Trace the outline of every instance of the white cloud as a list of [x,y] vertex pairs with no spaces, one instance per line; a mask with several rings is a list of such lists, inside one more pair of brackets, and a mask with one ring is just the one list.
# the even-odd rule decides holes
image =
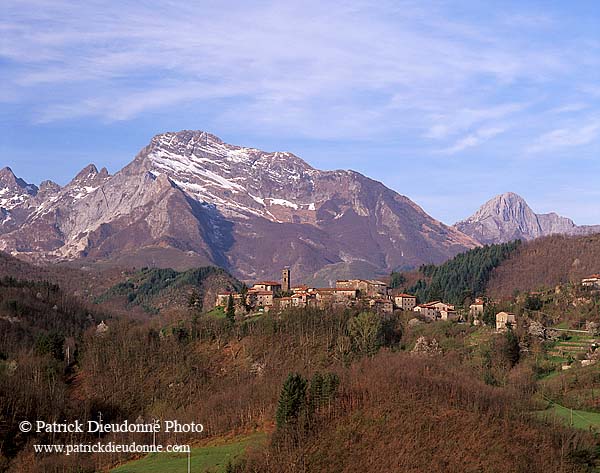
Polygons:
[[[292,133],[315,138],[373,137],[382,134],[406,133],[458,150],[484,142],[488,137],[469,130],[493,130],[525,114],[532,119],[531,106],[545,98],[537,89],[581,69],[581,54],[576,43],[531,39],[538,14],[524,12],[470,21],[454,19],[442,2],[423,6],[414,2],[260,2],[251,4],[245,2],[123,1],[111,9],[101,2],[22,0],[5,0],[0,25],[0,55],[10,66],[3,71],[4,82],[21,102],[32,107],[35,122],[49,122],[79,117],[96,117],[107,121],[129,120],[157,110],[173,113],[179,106],[193,103],[202,108],[210,101],[223,100],[217,107],[211,102],[210,114],[214,122],[259,132],[267,128],[270,133]],[[544,14],[543,31],[551,30],[554,24],[549,14]],[[595,65],[593,58],[585,57],[585,68]]]
[[483,128],[467,135],[458,140],[451,146],[443,151],[444,153],[453,154],[457,153],[471,147],[477,146],[490,139],[506,131],[506,128],[496,127],[491,128]]
[[550,131],[540,136],[535,143],[528,148],[528,152],[536,153],[554,150],[558,148],[581,146],[591,143],[600,138],[600,121],[595,121],[584,126],[565,128],[561,128]]

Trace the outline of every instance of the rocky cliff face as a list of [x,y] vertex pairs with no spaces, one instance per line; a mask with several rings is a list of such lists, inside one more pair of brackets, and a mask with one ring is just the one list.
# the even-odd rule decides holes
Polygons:
[[203,264],[217,264],[244,278],[275,277],[283,266],[290,265],[296,277],[307,277],[324,268],[358,263],[384,271],[429,262],[439,262],[478,244],[468,236],[433,219],[414,203],[381,184],[353,171],[319,171],[292,154],[284,152],[269,152],[226,144],[214,135],[196,131],[159,134],[135,158],[132,163],[113,176],[90,165],[63,189],[49,182],[10,211],[20,218],[10,225],[0,225],[0,249],[33,260],[69,260],[81,258],[118,261],[124,264],[187,267]]
[[521,196],[513,193],[507,193],[497,196],[486,203],[473,215],[467,219],[457,223],[454,227],[458,230],[470,236],[482,244],[502,243],[517,239],[526,240],[557,234],[576,235],[600,232],[600,226],[577,226],[571,219],[560,216],[555,213],[543,214],[536,214]]

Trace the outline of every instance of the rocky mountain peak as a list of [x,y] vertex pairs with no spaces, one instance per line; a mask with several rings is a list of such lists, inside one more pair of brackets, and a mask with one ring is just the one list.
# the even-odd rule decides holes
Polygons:
[[41,193],[52,193],[59,192],[61,188],[61,186],[53,181],[51,180],[45,180],[40,184],[39,191]]
[[35,195],[37,191],[37,187],[33,184],[29,184],[22,179],[17,177],[14,173],[10,167],[5,167],[0,170],[0,188],[4,188],[19,189],[30,195]]
[[[310,200],[314,176],[319,173],[306,162],[289,152],[267,152],[254,148],[228,144],[208,132],[184,130],[180,132],[170,132],[154,136],[149,145],[140,152],[133,164],[133,170],[136,166],[157,176],[165,173],[181,189],[201,202],[218,205],[226,215],[257,215],[276,221],[281,220],[277,210],[302,209],[316,211],[314,200]],[[277,209],[270,209],[274,204]]]
[[[37,194],[38,189],[34,184],[29,184],[22,179],[16,177],[14,173],[10,167],[6,167],[0,170],[0,207],[8,211],[22,204]],[[5,212],[5,217],[9,214]]]
[[307,170],[312,168],[307,162],[289,152],[267,152],[256,148],[234,145],[226,143],[218,137],[210,133],[200,130],[184,130],[179,132],[169,132],[157,135],[153,137],[150,144],[141,154],[152,157],[161,150],[176,156],[185,156],[191,158],[196,162],[204,162],[208,160],[216,162],[222,162],[229,165],[250,166],[258,164],[278,163],[287,167],[301,168]]
[[594,227],[579,227],[570,219],[554,213],[542,214],[536,214],[527,203],[524,198],[514,192],[507,192],[491,199],[487,202],[470,217],[455,224],[455,228],[484,244],[507,242],[516,239],[529,240],[554,234],[580,234],[594,231]]
[[478,221],[488,218],[495,218],[501,221],[517,223],[519,227],[532,229],[537,225],[535,213],[531,209],[523,197],[513,192],[507,192],[493,198],[484,204],[469,220]]
[[10,179],[15,179],[16,181],[16,177],[14,173],[10,167],[7,166],[1,169],[0,170],[0,180],[5,181],[3,180]]
[[90,183],[105,179],[110,176],[106,168],[102,168],[100,172],[94,164],[89,164],[80,171],[71,182],[70,184],[78,183],[83,184]]

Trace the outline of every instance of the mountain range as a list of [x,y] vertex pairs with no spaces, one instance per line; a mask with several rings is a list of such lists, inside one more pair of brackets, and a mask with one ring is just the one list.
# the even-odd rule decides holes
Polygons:
[[90,164],[64,187],[50,181],[42,182],[38,188],[15,176],[8,167],[0,171],[0,250],[31,262],[108,262],[113,265],[170,267],[181,269],[210,264],[225,268],[241,279],[277,278],[282,267],[290,266],[296,278],[325,284],[343,276],[370,277],[427,263],[440,263],[459,253],[482,244],[506,241],[516,238],[529,239],[549,234],[600,231],[600,227],[578,227],[570,220],[554,214],[536,215],[518,195],[506,194],[494,198],[467,220],[448,226],[432,218],[410,199],[359,173],[349,170],[324,171],[316,169],[290,152],[268,152],[253,148],[232,145],[207,132],[187,130],[156,135],[128,165],[113,175]]
[[276,277],[283,266],[290,266],[297,278],[310,278],[325,269],[330,278],[349,276],[359,270],[365,276],[430,262],[438,263],[479,244],[472,238],[432,218],[410,199],[359,173],[345,170],[320,171],[289,152],[267,152],[256,149],[231,145],[208,133],[197,131],[157,134],[131,163],[113,175],[90,164],[63,188],[47,180],[37,188],[15,177],[10,169],[2,170],[2,219],[0,223],[0,249],[20,258],[40,262],[79,260],[105,261],[132,266],[171,266],[179,269],[215,263],[243,279]]

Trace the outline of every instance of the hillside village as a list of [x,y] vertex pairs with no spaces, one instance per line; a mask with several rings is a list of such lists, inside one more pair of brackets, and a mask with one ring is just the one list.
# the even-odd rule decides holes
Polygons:
[[[215,306],[225,308],[232,302],[236,313],[247,314],[253,311],[267,313],[273,311],[278,312],[291,308],[315,307],[321,309],[335,307],[356,307],[369,309],[380,314],[390,314],[397,310],[412,312],[422,320],[430,322],[439,320],[446,321],[470,322],[474,325],[481,325],[485,309],[485,299],[477,297],[467,310],[457,310],[455,305],[437,300],[418,304],[417,297],[389,287],[387,283],[379,280],[355,279],[337,280],[335,287],[316,288],[305,285],[291,285],[291,269],[283,268],[281,281],[259,281],[239,292],[233,291],[217,292]],[[501,332],[509,325],[517,326],[516,315],[501,311],[496,314],[496,329]],[[600,274],[593,274],[581,280],[581,286],[590,289],[600,289]]]
[[[484,318],[486,306],[497,307],[501,302],[478,297],[466,308],[457,308],[452,304],[438,300],[418,303],[417,296],[389,287],[387,283],[379,280],[357,279],[349,279],[337,280],[335,287],[316,288],[305,285],[291,285],[291,269],[283,268],[281,281],[259,281],[239,292],[227,291],[217,293],[215,306],[224,310],[231,306],[237,315],[249,317],[254,313],[279,313],[291,308],[300,308],[314,307],[319,309],[334,308],[355,308],[367,310],[381,315],[392,314],[397,311],[409,314],[414,318],[409,320],[408,325],[441,321],[452,321],[460,323],[469,323],[475,326],[485,325]],[[571,342],[566,345],[566,349],[555,352],[561,356],[579,355],[583,366],[594,364],[600,356],[600,350],[596,353],[596,349],[599,345],[593,335],[599,332],[597,324],[591,323],[586,324],[585,330],[547,329],[539,323],[528,319],[524,321],[514,313],[503,310],[493,311],[495,331],[499,333],[525,328],[529,334],[537,335],[542,334],[543,339],[558,339],[560,335],[571,333],[591,335],[582,339],[582,343]],[[579,286],[585,290],[595,291],[600,290],[600,274],[593,274],[582,279]],[[526,298],[543,296],[543,292],[532,291],[526,294]],[[572,368],[573,359],[562,364],[562,370]]]
[[[282,271],[282,282],[272,281],[263,281],[257,282],[243,292],[226,291],[217,293],[216,306],[221,307],[227,307],[231,298],[236,308],[236,312],[246,313],[250,311],[268,312],[273,311],[280,311],[290,308],[316,307],[322,309],[330,307],[357,307],[369,309],[380,314],[391,314],[394,310],[413,311],[424,319],[431,321],[440,320],[465,320],[462,314],[457,313],[454,305],[438,301],[418,304],[416,296],[391,289],[385,282],[378,280],[354,279],[337,280],[335,287],[317,288],[304,285],[291,286],[291,270],[285,267]],[[481,311],[483,311],[483,301],[479,300]]]

